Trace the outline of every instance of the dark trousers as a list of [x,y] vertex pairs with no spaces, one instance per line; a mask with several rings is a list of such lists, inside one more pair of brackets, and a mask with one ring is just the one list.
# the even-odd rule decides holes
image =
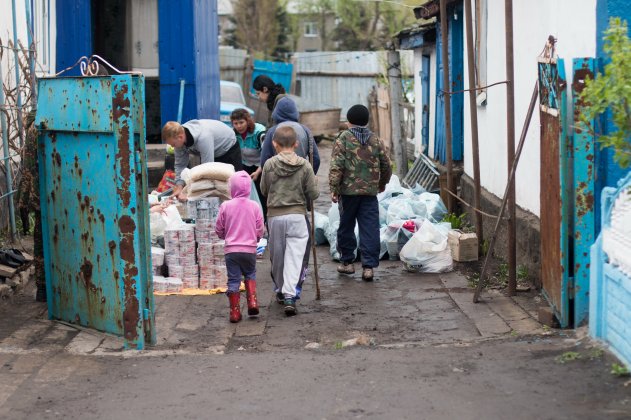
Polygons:
[[241,151],[238,140],[234,145],[224,154],[220,156],[215,156],[215,162],[220,162],[230,164],[234,166],[235,171],[239,171],[243,169]]
[[349,263],[354,260],[354,252],[357,247],[357,241],[354,232],[356,221],[359,227],[359,237],[362,266],[371,268],[379,266],[380,239],[379,236],[379,210],[377,196],[347,195],[342,195],[339,200],[340,224],[337,234],[337,248],[341,255],[341,261]]
[[225,254],[225,259],[228,278],[228,293],[238,293],[242,279],[249,280],[256,280],[256,254],[252,253],[237,252],[233,253],[229,253]]

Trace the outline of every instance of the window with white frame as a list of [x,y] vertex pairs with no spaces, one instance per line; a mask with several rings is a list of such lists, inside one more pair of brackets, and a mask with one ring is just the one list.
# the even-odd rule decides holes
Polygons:
[[[476,55],[475,59],[476,71],[476,78],[477,80],[476,87],[487,86],[487,19],[488,15],[487,10],[487,0],[476,0],[475,3],[476,22],[475,33],[475,47]],[[487,95],[486,88],[477,92],[476,99],[478,106],[485,106],[487,102]]]
[[304,25],[304,36],[307,37],[317,37],[318,35],[318,30],[317,23],[315,22],[305,22]]
[[50,14],[51,0],[36,0],[32,2],[32,15],[33,29],[32,38],[36,51],[36,71],[41,71],[47,73],[51,70],[50,31]]

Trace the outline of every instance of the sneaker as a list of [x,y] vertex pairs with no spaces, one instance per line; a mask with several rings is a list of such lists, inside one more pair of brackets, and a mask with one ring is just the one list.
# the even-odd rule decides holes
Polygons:
[[342,262],[344,263],[340,264],[337,268],[338,273],[350,275],[355,273],[355,271],[353,263]]
[[284,305],[284,296],[282,292],[277,292],[276,295],[276,302],[281,305]]
[[292,316],[296,315],[297,311],[296,308],[295,299],[293,298],[285,298],[284,301],[284,305],[285,305],[284,309],[286,316]]
[[372,282],[373,280],[374,272],[373,274],[373,269],[369,267],[365,267],[363,270],[362,276],[362,280],[366,281],[367,282]]

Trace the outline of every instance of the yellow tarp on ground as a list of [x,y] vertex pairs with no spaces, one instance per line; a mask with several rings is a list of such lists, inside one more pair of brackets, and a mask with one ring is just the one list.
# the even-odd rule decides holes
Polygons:
[[[155,292],[154,290],[154,295],[157,296],[181,295],[184,296],[196,296],[213,295],[227,292],[227,288],[218,288],[214,289],[206,290],[195,288],[185,288],[180,292]],[[240,286],[240,291],[245,291],[245,287],[243,281]]]

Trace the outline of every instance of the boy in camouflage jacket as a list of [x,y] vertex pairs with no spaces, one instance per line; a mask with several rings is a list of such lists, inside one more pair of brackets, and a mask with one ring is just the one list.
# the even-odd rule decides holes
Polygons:
[[379,237],[379,209],[376,195],[384,190],[392,174],[390,161],[379,138],[367,128],[369,117],[368,109],[362,105],[354,105],[347,113],[349,128],[340,134],[335,142],[332,153],[329,179],[332,201],[338,203],[340,214],[340,224],[337,234],[337,246],[342,264],[336,270],[343,274],[354,274],[355,270],[353,264],[354,254],[357,244],[354,232],[356,220],[359,226],[360,251],[363,270],[362,279],[366,281],[373,281],[373,268],[379,265],[380,242]]

